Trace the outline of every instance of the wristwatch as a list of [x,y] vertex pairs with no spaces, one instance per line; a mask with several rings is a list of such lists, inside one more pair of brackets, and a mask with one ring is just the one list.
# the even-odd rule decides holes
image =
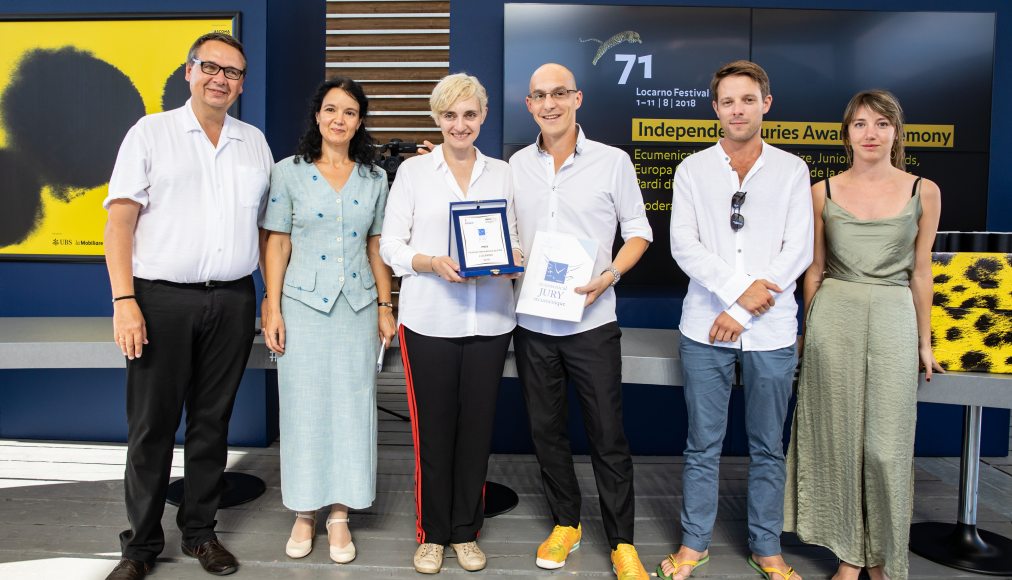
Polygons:
[[613,264],[600,273],[603,274],[606,272],[610,272],[613,277],[613,282],[609,285],[613,286],[617,284],[621,278],[621,274],[617,268]]

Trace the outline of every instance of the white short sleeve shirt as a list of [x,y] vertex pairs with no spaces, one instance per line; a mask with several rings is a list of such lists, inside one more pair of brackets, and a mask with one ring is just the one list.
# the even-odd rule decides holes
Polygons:
[[128,132],[120,148],[109,184],[109,193],[102,205],[107,208],[113,200],[127,199],[142,205],[134,236],[133,273],[138,278],[186,283],[235,280],[248,275],[258,266],[258,226],[262,221],[273,158],[262,132],[251,125],[227,116],[216,148],[208,139],[188,102],[180,108],[143,117]]

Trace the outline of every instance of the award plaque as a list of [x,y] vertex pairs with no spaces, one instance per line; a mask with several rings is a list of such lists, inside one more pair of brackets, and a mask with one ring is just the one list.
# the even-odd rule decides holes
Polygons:
[[469,202],[455,202],[450,204],[451,255],[460,265],[460,276],[465,277],[506,274],[520,272],[525,268],[514,263],[511,242],[506,214],[506,199]]
[[598,244],[593,240],[581,239],[571,235],[555,232],[538,231],[535,235],[516,307],[516,313],[572,322],[582,321],[586,296],[575,293],[575,288],[586,285],[592,277]]

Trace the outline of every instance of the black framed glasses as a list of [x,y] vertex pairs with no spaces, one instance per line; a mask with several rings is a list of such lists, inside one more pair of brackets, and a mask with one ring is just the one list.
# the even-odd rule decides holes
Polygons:
[[537,103],[543,102],[549,94],[554,100],[564,100],[571,94],[579,91],[576,89],[569,89],[562,87],[560,87],[548,92],[538,91],[534,91],[527,96],[533,101]]
[[233,80],[239,80],[245,75],[246,71],[231,67],[223,67],[216,63],[209,61],[205,61],[195,58],[191,61],[199,66],[202,72],[208,75],[213,76],[217,75],[219,71],[223,72],[225,78]]
[[730,217],[730,223],[731,229],[735,232],[737,232],[743,228],[745,223],[744,217],[740,212],[740,210],[745,201],[747,192],[741,191],[736,191],[731,198],[731,203],[732,213]]

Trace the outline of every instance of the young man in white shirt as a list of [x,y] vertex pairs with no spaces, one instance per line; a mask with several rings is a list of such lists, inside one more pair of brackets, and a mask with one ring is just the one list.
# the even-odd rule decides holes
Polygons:
[[[559,64],[544,64],[531,77],[527,106],[541,130],[537,141],[516,153],[510,160],[514,183],[514,196],[521,247],[529,255],[537,231],[559,232],[597,241],[597,254],[590,283],[575,290],[586,297],[582,322],[567,322],[520,314],[514,336],[516,360],[545,491],[556,527],[538,549],[536,565],[550,569],[562,567],[569,552],[579,547],[581,496],[573,465],[567,429],[567,379],[572,381],[580,397],[600,500],[604,529],[612,549],[611,560],[619,579],[647,578],[633,545],[634,498],[632,461],[622,422],[620,330],[616,320],[614,287],[621,275],[634,266],[653,239],[632,163],[623,151],[587,139],[575,119],[583,98],[571,71]],[[611,252],[617,228],[625,241],[613,260]]]
[[262,132],[226,114],[241,92],[247,64],[241,44],[228,34],[210,33],[195,40],[185,66],[192,96],[182,108],[143,117],[127,134],[120,149],[104,204],[109,213],[105,236],[105,248],[114,305],[113,337],[127,359],[127,403],[128,445],[125,484],[127,514],[131,528],[121,533],[122,559],[106,580],[138,580],[148,573],[165,544],[161,523],[176,431],[184,406],[187,412],[185,450],[186,490],[177,517],[184,554],[197,558],[208,573],[222,575],[237,571],[238,562],[217,540],[214,529],[226,459],[228,422],[254,337],[255,302],[252,272],[258,266],[260,225],[273,159]]
[[782,437],[796,364],[797,304],[793,295],[796,280],[813,260],[813,220],[808,168],[798,157],[762,142],[760,131],[763,117],[772,104],[768,77],[762,68],[749,61],[733,61],[716,72],[711,83],[713,105],[724,134],[718,143],[683,160],[675,174],[670,235],[672,256],[691,280],[682,308],[680,354],[682,362],[689,423],[683,480],[682,547],[660,565],[663,576],[682,580],[709,558],[708,550],[717,509],[718,471],[732,378],[736,361],[742,367],[750,457],[748,491],[749,565],[764,574],[800,580],[781,557],[785,471]]

